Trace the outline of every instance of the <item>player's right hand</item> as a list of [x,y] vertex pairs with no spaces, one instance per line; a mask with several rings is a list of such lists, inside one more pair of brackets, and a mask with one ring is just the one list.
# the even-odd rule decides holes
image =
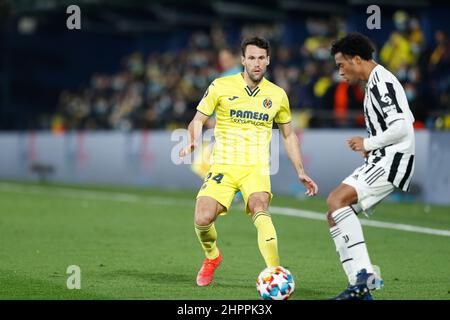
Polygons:
[[310,177],[305,174],[299,174],[299,179],[307,189],[305,193],[306,195],[311,197],[312,196],[316,195],[318,193],[318,189],[317,185]]
[[194,143],[192,143],[190,144],[184,148],[180,150],[179,155],[181,159],[182,159],[193,151],[195,148],[196,147]]

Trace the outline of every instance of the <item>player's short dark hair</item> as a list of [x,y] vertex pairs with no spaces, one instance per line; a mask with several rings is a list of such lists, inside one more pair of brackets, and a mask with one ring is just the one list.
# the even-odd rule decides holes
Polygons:
[[366,60],[371,60],[374,49],[371,41],[365,36],[360,33],[350,33],[346,36],[333,42],[330,52],[333,57],[339,52],[343,54],[348,56],[353,57],[357,55]]
[[247,46],[250,45],[254,45],[262,49],[265,49],[268,57],[270,53],[270,45],[269,41],[263,38],[257,37],[250,37],[252,38],[247,38],[242,41],[241,46],[242,56],[245,56],[245,51]]

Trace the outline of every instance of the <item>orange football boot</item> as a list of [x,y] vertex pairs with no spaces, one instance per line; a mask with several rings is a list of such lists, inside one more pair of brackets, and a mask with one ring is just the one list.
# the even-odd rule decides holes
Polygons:
[[205,259],[201,268],[197,276],[197,285],[200,286],[205,286],[210,285],[212,281],[214,276],[214,273],[216,269],[220,264],[222,260],[222,256],[220,252],[218,257],[214,259],[210,259],[206,258]]

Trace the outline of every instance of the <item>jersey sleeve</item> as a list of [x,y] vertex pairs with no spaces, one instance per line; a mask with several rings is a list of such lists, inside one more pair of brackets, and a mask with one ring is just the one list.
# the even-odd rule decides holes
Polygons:
[[218,100],[217,90],[215,82],[212,82],[208,88],[207,89],[202,99],[199,103],[196,110],[208,116],[211,116],[214,112],[215,109],[218,104],[219,98]]
[[408,130],[405,121],[394,121],[385,131],[375,136],[369,138],[365,138],[363,143],[364,145],[364,149],[367,151],[375,150],[381,148],[397,143],[407,134]]
[[280,109],[274,119],[277,124],[282,124],[286,123],[291,122],[291,115],[289,101],[287,95],[283,89],[283,92],[281,102]]
[[400,119],[404,119],[404,114],[402,109],[398,102],[397,94],[392,83],[386,82],[381,81],[374,86],[371,90],[372,94],[380,108],[381,113],[385,121],[388,125],[395,121]]

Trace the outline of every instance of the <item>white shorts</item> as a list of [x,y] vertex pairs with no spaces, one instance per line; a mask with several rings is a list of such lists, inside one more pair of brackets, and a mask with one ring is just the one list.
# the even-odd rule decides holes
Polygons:
[[373,213],[373,208],[382,200],[394,191],[395,187],[392,183],[388,181],[389,170],[386,169],[376,164],[368,163],[356,169],[351,175],[344,179],[342,183],[352,186],[356,190],[358,198],[358,202],[352,205],[353,209],[358,213],[362,211],[369,215]]

